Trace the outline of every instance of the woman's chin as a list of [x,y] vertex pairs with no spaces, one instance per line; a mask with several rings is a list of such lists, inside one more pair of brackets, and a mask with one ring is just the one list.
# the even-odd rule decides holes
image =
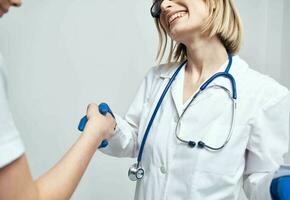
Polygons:
[[195,35],[196,33],[200,32],[200,27],[188,26],[190,25],[182,24],[178,24],[176,25],[171,27],[169,31],[170,31],[169,34],[170,38],[177,42],[181,42],[181,43]]
[[169,34],[171,38],[175,41],[180,42],[178,41],[182,41],[183,36],[188,35],[188,32],[185,27],[177,26],[174,27],[173,26],[171,30],[170,28],[170,34]]

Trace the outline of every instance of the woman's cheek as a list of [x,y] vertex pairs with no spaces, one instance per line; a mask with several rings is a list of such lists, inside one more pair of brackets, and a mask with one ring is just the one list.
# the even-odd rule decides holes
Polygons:
[[166,21],[165,16],[161,15],[160,18],[160,22],[163,27],[167,32],[168,30],[168,25]]

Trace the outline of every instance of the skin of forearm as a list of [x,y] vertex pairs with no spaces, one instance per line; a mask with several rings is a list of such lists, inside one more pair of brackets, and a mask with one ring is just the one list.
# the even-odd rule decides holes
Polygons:
[[39,200],[39,195],[37,188],[34,183],[29,169],[27,158],[26,158],[25,154],[18,159],[9,165],[1,169],[0,170],[0,199],[11,200],[20,200],[24,199],[33,200]]
[[114,135],[114,127],[116,126],[116,122],[111,115],[104,116],[97,112],[99,107],[95,104],[91,104],[88,106],[87,113],[88,121],[84,131],[77,141],[56,165],[43,175],[34,181],[31,175],[27,159],[24,154],[6,166],[0,169],[0,200],[65,200],[70,198],[86,169],[91,159],[101,142],[104,138],[109,139]]
[[40,200],[65,200],[70,198],[73,192],[78,184],[88,165],[91,159],[98,147],[101,141],[102,140],[100,136],[86,133],[83,133],[78,140],[64,156],[57,164],[46,173],[40,177],[35,181]]

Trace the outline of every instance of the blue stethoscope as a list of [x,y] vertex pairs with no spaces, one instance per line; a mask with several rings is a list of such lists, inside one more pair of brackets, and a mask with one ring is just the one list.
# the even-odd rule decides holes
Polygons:
[[[189,103],[183,111],[183,112],[179,118],[175,130],[175,134],[178,140],[187,145],[191,148],[197,147],[201,149],[205,148],[205,149],[213,151],[218,151],[225,147],[229,141],[231,137],[233,131],[235,120],[236,106],[237,94],[236,87],[236,83],[234,77],[229,73],[232,63],[232,55],[229,51],[228,56],[229,61],[226,70],[223,72],[219,72],[210,77],[199,89],[199,91],[194,95]],[[179,123],[184,114],[190,105],[197,97],[199,95],[204,92],[210,88],[216,88],[223,89],[228,95],[232,101],[232,107],[233,113],[232,111],[231,126],[229,132],[225,141],[221,146],[215,147],[210,146],[205,143],[206,142],[200,141],[197,142],[189,140],[189,141],[183,139],[178,136],[177,131]],[[167,92],[181,69],[185,64],[188,61],[186,60],[177,68],[175,72],[170,79],[165,88],[156,106],[148,124],[144,134],[138,156],[137,162],[130,167],[128,172],[128,176],[130,180],[134,181],[142,179],[145,173],[144,169],[140,165],[146,141],[150,130],[156,115]],[[212,81],[220,77],[224,77],[228,79],[231,83],[232,89],[232,94],[228,89],[223,86],[218,85],[214,85],[208,86]]]
[[[234,77],[229,73],[232,63],[232,54],[228,52],[228,59],[229,61],[226,70],[223,72],[219,72],[210,77],[199,89],[199,91],[194,95],[189,103],[183,111],[177,122],[175,130],[175,134],[177,139],[183,143],[188,145],[191,148],[197,147],[201,149],[205,149],[213,151],[218,151],[222,149],[229,141],[232,135],[233,130],[235,122],[236,104],[237,97],[236,84]],[[232,101],[232,107],[233,113],[232,111],[231,126],[229,132],[225,141],[221,146],[216,147],[208,146],[205,142],[201,141],[197,142],[189,140],[189,141],[182,139],[177,133],[178,125],[184,114],[188,108],[195,99],[201,94],[211,88],[216,88],[223,89],[228,95]],[[176,70],[170,79],[165,88],[156,106],[148,124],[143,137],[137,160],[137,162],[130,167],[128,172],[128,176],[130,180],[134,181],[142,179],[145,173],[144,169],[140,165],[146,141],[150,130],[156,115],[167,92],[181,69],[187,61],[184,61]],[[217,85],[213,85],[209,86],[210,83],[215,79],[220,77],[224,77],[230,80],[232,88],[232,94],[228,89],[223,86]],[[106,115],[106,113],[110,113],[114,117],[113,113],[109,107],[106,103],[101,103],[99,106],[99,110],[101,114]],[[83,131],[88,120],[85,115],[81,120],[78,127],[79,131]],[[109,144],[107,140],[103,140],[99,148],[105,148]]]

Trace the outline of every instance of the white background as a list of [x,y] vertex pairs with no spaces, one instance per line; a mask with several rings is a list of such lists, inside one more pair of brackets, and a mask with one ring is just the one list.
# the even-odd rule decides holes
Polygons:
[[[9,88],[11,108],[16,122],[26,146],[26,152],[28,156],[33,174],[36,178],[53,165],[77,139],[79,134],[76,128],[89,102],[99,102],[104,101],[109,103],[114,112],[124,115],[133,98],[142,79],[148,69],[154,65],[155,53],[157,49],[157,35],[153,21],[149,15],[150,1],[126,1],[112,0],[108,1],[86,0],[64,0],[60,1],[44,0],[25,0],[21,9],[12,9],[10,13],[0,20],[0,50],[5,58],[9,73]],[[236,0],[244,22],[245,30],[244,46],[240,54],[254,69],[271,76],[290,89],[290,71],[288,61],[290,54],[290,11],[290,0]],[[97,152],[72,199],[77,200],[83,199],[87,200],[94,199],[112,200],[119,199],[133,199],[134,185],[127,178],[127,169],[135,161],[131,159],[119,159],[105,156]],[[286,162],[290,163],[289,154]]]

